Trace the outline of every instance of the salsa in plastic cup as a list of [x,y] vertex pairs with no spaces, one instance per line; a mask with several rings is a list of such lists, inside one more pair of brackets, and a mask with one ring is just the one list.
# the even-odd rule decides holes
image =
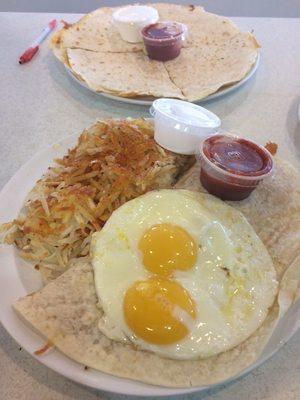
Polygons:
[[160,61],[167,61],[175,58],[179,55],[184,41],[186,36],[187,30],[185,25],[177,22],[171,21],[161,21],[156,23],[145,26],[142,30],[142,35],[146,50],[149,58]]
[[271,154],[263,147],[251,141],[234,135],[226,134],[216,134],[206,139],[202,142],[200,147],[201,167],[201,173],[200,178],[202,185],[206,188],[208,192],[224,200],[242,200],[248,197],[261,181],[273,173],[273,160]]

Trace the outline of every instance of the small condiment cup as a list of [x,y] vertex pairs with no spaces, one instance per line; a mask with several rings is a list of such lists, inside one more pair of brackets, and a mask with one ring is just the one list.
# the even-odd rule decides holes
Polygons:
[[[262,180],[272,175],[274,169],[272,156],[267,149],[247,139],[242,138],[238,136],[222,132],[202,141],[200,145],[200,156],[201,168],[200,179],[203,186],[210,193],[224,200],[242,200],[248,197]],[[261,160],[261,167],[255,170],[255,163],[258,156]],[[235,146],[238,142],[238,147]],[[253,152],[256,154],[255,158]]]
[[166,61],[171,60],[175,58],[179,55],[185,39],[187,35],[187,28],[184,24],[173,21],[161,21],[144,27],[141,32],[143,39],[146,51],[149,58],[160,61]]
[[157,143],[164,148],[176,153],[188,155],[199,153],[199,145],[202,140],[208,136],[216,133],[221,125],[221,121],[216,115],[204,108],[192,103],[174,99],[163,98],[155,100],[150,109],[150,113],[154,118],[154,137]]
[[158,21],[159,17],[158,13],[156,9],[152,7],[139,5],[130,5],[119,9],[114,12],[112,17],[114,26],[116,27],[120,34],[123,40],[132,43],[137,43],[143,41],[141,34],[141,30],[147,25],[156,23]]

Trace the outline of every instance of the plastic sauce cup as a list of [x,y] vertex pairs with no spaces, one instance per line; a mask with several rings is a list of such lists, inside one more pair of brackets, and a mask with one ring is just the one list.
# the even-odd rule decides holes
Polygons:
[[154,138],[161,147],[176,153],[189,155],[199,153],[199,146],[202,140],[210,135],[215,134],[218,130],[221,124],[220,119],[214,114],[208,110],[195,104],[175,99],[162,98],[154,101],[150,109],[150,113],[154,118]]
[[206,109],[195,104],[180,100],[172,99],[158,99],[153,102],[150,113],[154,119],[154,139],[161,147],[179,154],[195,154],[199,153],[199,145],[205,138],[216,133],[221,125],[220,119],[214,114]]
[[123,7],[117,10],[113,14],[113,23],[119,32],[123,40],[132,43],[136,43],[144,41],[141,35],[141,30],[147,25],[156,23],[158,21],[159,17],[157,10],[153,7],[136,5],[128,5],[130,6]]
[[274,169],[272,156],[264,147],[246,139],[233,135],[223,133],[217,134],[205,139],[200,146],[201,173],[200,178],[202,185],[206,188],[208,192],[224,200],[242,200],[248,197],[261,181],[272,174]]
[[160,61],[167,61],[176,58],[180,53],[182,46],[187,34],[187,27],[183,24],[177,22],[169,21],[162,21],[146,26],[142,30],[142,35],[147,54],[148,54],[149,58]]

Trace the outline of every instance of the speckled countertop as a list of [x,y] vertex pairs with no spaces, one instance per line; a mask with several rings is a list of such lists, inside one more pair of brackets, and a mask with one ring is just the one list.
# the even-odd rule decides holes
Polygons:
[[[45,146],[75,132],[79,132],[99,117],[148,116],[148,108],[140,106],[136,107],[104,99],[87,91],[71,79],[53,57],[45,44],[35,59],[27,65],[19,66],[17,61],[20,54],[52,17],[69,21],[77,19],[79,15],[29,14],[0,13],[1,56],[0,61],[1,86],[0,93],[0,189],[26,160]],[[300,169],[300,127],[298,121],[298,108],[300,101],[300,54],[299,49],[300,19],[234,18],[240,27],[254,32],[262,46],[262,55],[257,75],[243,87],[230,95],[204,105],[219,116],[223,122],[223,127],[252,137],[262,143],[271,140],[279,144],[279,154],[289,159],[296,167]],[[129,397],[105,394],[74,383],[49,370],[25,353],[0,325],[0,400],[65,400],[128,399]],[[243,400],[300,400],[300,332],[270,360],[247,376],[232,383],[204,393],[180,397],[181,400]]]

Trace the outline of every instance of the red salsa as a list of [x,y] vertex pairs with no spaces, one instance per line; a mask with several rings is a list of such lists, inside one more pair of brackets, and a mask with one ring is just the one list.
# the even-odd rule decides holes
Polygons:
[[143,28],[142,33],[143,38],[147,53],[150,59],[154,59],[160,61],[165,61],[173,59],[177,57],[180,53],[184,38],[185,27],[181,24],[176,22],[167,21],[165,22],[160,22],[153,24],[147,26]]
[[200,177],[202,185],[212,194],[225,200],[241,200],[247,198],[261,180],[271,173],[273,166],[273,162],[270,153],[262,147],[248,140],[229,135],[214,135],[205,140],[202,145],[201,170],[201,175]]

